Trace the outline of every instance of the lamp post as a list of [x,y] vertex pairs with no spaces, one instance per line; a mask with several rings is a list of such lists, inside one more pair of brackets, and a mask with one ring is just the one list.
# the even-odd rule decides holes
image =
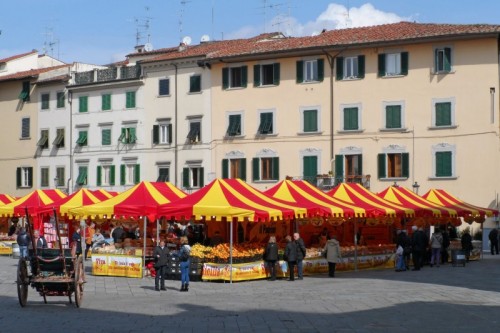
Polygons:
[[414,193],[416,193],[418,196],[418,192],[420,185],[418,184],[419,183],[415,181],[413,185],[412,186]]

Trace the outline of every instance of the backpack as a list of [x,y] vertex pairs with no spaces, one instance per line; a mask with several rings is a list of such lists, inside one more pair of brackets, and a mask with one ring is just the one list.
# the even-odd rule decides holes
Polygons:
[[180,261],[184,262],[189,260],[190,251],[185,247],[183,247],[180,251],[180,255],[179,257]]

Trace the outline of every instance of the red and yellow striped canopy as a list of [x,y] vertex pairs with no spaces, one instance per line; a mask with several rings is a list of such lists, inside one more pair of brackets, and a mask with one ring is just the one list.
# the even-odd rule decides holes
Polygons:
[[189,219],[193,217],[198,220],[202,219],[222,221],[224,220],[251,221],[253,222],[274,220],[289,219],[296,217],[305,217],[307,214],[307,209],[282,200],[276,199],[261,192],[239,179],[216,179],[203,188],[185,198],[178,201],[172,204],[163,205],[158,209],[158,214],[167,218],[182,219]]
[[44,207],[55,202],[56,201],[66,197],[66,194],[57,189],[52,189],[48,190],[36,190],[6,205],[0,206],[0,216],[21,216],[26,214],[26,208],[29,215],[36,215],[40,208]]
[[119,218],[136,218],[144,216],[148,216],[149,220],[154,220],[157,212],[158,206],[176,201],[186,196],[186,194],[172,184],[167,182],[142,182],[127,190],[107,200],[90,205],[71,209],[67,213],[80,217]]
[[3,205],[8,204],[16,200],[15,198],[9,195],[5,194],[0,194],[0,205]]
[[[422,196],[432,202],[437,203],[446,207],[454,209],[459,209],[466,212],[461,216],[466,218],[468,214],[471,217],[480,217],[484,218],[486,216],[490,217],[494,215],[498,217],[498,210],[486,208],[479,207],[465,202],[453,196],[445,190],[439,189],[432,189]],[[481,223],[481,220],[476,221]]]
[[105,191],[93,191],[86,189],[81,189],[62,199],[61,199],[40,209],[39,212],[41,214],[51,214],[55,208],[57,214],[61,216],[69,215],[71,217],[74,215],[68,214],[69,210],[79,207],[84,206],[95,204],[113,197],[112,195]]
[[413,209],[404,207],[386,200],[378,196],[374,193],[368,190],[359,184],[355,183],[342,183],[331,190],[327,192],[327,194],[336,198],[343,200],[360,207],[367,208],[375,208],[383,214],[374,217],[385,216],[406,216],[410,217],[415,215],[415,210]]

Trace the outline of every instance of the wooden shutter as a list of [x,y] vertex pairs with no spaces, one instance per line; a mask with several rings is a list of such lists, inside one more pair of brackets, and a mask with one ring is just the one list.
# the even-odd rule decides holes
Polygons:
[[201,189],[204,185],[204,168],[202,167],[200,168],[199,169],[199,186]]
[[222,178],[224,179],[229,178],[229,160],[227,159],[222,159]]
[[183,168],[182,177],[182,186],[183,188],[187,188],[190,187],[189,180],[189,168]]
[[112,165],[110,167],[110,177],[109,184],[113,186],[114,184],[115,186],[115,167],[116,166]]
[[444,69],[446,72],[450,72],[451,70],[451,48],[447,47],[445,48],[444,49],[444,60],[443,58],[444,64]]
[[436,176],[439,177],[447,177],[452,176],[452,153],[450,152],[436,152]]
[[365,76],[365,56],[363,55],[359,55],[358,58],[358,78],[364,78]]
[[247,88],[248,74],[248,70],[247,66],[242,66],[241,69],[241,87]]
[[304,80],[303,75],[304,68],[303,70],[304,65],[304,61],[297,61],[296,64],[296,82],[298,83],[302,83]]
[[159,127],[161,126],[157,125],[153,125],[153,144],[159,144]]
[[224,89],[228,89],[229,85],[229,68],[223,68],[222,71],[222,88]]
[[318,123],[317,116],[318,118],[317,111],[318,110],[304,110],[303,115],[304,126],[303,131],[306,132],[314,132],[318,131]]
[[272,160],[272,176],[273,180],[279,180],[279,157],[273,157]]
[[242,179],[244,181],[246,181],[246,158],[242,158],[240,161],[240,171],[239,169],[240,179]]
[[402,52],[401,55],[401,73],[402,75],[406,75],[408,74],[409,62],[408,56],[409,58],[408,52]]
[[336,184],[341,182],[343,181],[344,171],[344,156],[342,155],[335,155],[335,174]]
[[136,164],[135,166],[134,164],[134,184],[136,184],[140,183],[140,164]]
[[254,86],[257,87],[261,85],[260,82],[260,76],[261,66],[259,65],[254,65]]
[[88,110],[87,100],[87,96],[80,96],[79,99],[79,112],[87,112]]
[[102,129],[101,133],[102,135],[102,142],[101,140],[102,145],[110,145],[111,143],[111,130],[109,129]]
[[168,124],[167,127],[168,142],[169,144],[172,143],[172,124]]
[[409,153],[402,153],[402,176],[406,178],[410,177],[409,176]]
[[20,167],[19,166],[16,170],[16,184],[17,188],[23,187],[22,186],[22,168]]
[[101,166],[97,166],[96,175],[96,186],[101,186],[102,184],[102,168]]
[[379,179],[384,178],[386,178],[386,154],[378,154],[378,177]]
[[273,84],[275,85],[279,85],[280,83],[280,63],[276,63],[274,64],[273,65]]
[[126,175],[125,176],[126,167],[123,163],[121,166],[120,164],[120,185],[125,185],[126,181],[125,177]]
[[344,58],[342,57],[337,57],[336,60],[336,80],[342,80],[344,77]]
[[385,54],[379,54],[378,57],[378,76],[381,77],[382,77],[386,75],[386,71],[385,66],[386,65],[385,60]]
[[318,81],[321,82],[324,80],[324,59],[318,59],[317,62],[318,77]]
[[258,158],[253,158],[252,161],[252,179],[253,181],[257,181],[260,180],[260,159]]

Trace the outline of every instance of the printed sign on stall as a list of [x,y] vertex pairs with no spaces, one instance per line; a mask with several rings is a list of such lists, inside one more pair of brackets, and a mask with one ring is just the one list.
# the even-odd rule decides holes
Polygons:
[[115,255],[108,255],[94,254],[92,257],[92,271],[93,275],[115,276],[123,277],[142,278],[142,258],[140,257],[125,256]]

